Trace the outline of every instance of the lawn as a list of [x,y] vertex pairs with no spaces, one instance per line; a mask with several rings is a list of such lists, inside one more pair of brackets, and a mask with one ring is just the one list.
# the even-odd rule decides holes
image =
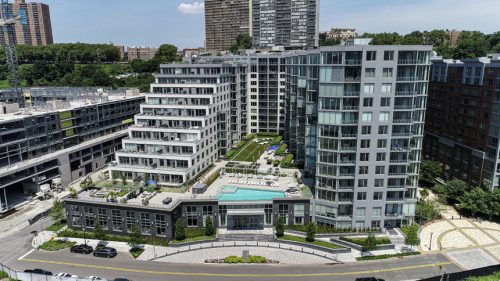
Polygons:
[[[340,237],[341,240],[349,242],[362,246],[364,246],[367,239],[368,238],[358,238],[344,237]],[[376,245],[380,245],[391,244],[391,242],[389,238],[385,237],[376,237]]]
[[140,248],[131,248],[129,251],[133,258],[136,259],[144,252],[144,249]]
[[284,240],[298,242],[308,244],[312,244],[312,245],[324,247],[332,249],[338,249],[342,248],[341,246],[331,243],[323,241],[317,240],[316,240],[313,242],[309,242],[303,237],[294,236],[290,235],[283,235],[285,236],[279,238],[278,240]]
[[75,242],[58,240],[50,240],[40,245],[39,249],[47,251],[57,251],[74,246],[77,243]]
[[[91,231],[85,231],[85,236],[83,231],[72,230],[70,229],[66,229],[56,234],[60,237],[81,238],[91,239],[95,239],[95,234]],[[125,235],[110,234],[106,234],[106,238],[105,241],[130,242],[130,237]],[[166,240],[162,239],[152,239],[147,237],[143,237],[143,243],[146,244],[161,246],[167,246],[168,244]]]
[[215,234],[211,236],[204,236],[206,235],[194,237],[189,237],[183,240],[172,240],[171,244],[179,244],[198,241],[210,240],[214,240],[215,238]]
[[420,255],[420,252],[409,252],[407,253],[389,254],[381,255],[369,256],[365,256],[357,257],[356,259],[357,261],[376,260],[392,258],[397,257],[412,256],[416,255]]
[[53,231],[56,232],[60,230],[65,226],[66,226],[66,222],[56,222],[54,223],[45,230],[49,231]]
[[[238,154],[235,155],[233,159],[230,160],[234,161],[253,162],[257,161],[264,151],[269,147],[271,142],[267,142],[269,143],[263,145],[259,145],[255,140],[251,140],[240,150]],[[259,140],[261,139],[256,139]]]
[[496,281],[500,280],[500,271],[498,272],[492,274],[492,275],[476,277],[469,277],[464,281]]

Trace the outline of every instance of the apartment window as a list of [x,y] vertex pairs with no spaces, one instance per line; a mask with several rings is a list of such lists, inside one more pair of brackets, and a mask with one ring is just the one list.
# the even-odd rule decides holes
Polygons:
[[121,211],[119,210],[112,210],[112,227],[113,231],[121,231],[122,229],[122,222]]
[[366,54],[366,60],[369,61],[375,61],[376,59],[376,51],[367,51]]
[[360,161],[365,161],[363,162],[369,161],[369,153],[361,153],[360,156]]
[[363,112],[362,115],[362,121],[365,122],[371,122],[372,120],[372,112]]
[[289,223],[288,222],[288,204],[279,204],[278,207],[278,214],[279,218],[283,218],[285,220],[285,224]]
[[140,217],[141,233],[144,235],[150,235],[151,233],[151,223],[149,215],[149,213],[140,213]]
[[386,153],[377,153],[376,156],[376,161],[381,162],[385,161],[386,159]]
[[362,134],[365,135],[371,134],[371,126],[362,126]]
[[197,207],[198,206],[187,206],[187,226],[190,227],[196,227],[198,226]]
[[371,227],[374,228],[380,228],[381,226],[381,221],[372,221],[371,223]]
[[368,139],[364,139],[362,140],[361,141],[361,148],[369,148],[370,146],[370,140]]
[[366,198],[367,193],[365,192],[358,192],[357,195],[357,200],[363,201],[367,199]]
[[84,216],[85,222],[84,226],[87,228],[94,228],[95,222],[93,208],[91,207],[86,207],[85,205],[84,210]]
[[367,187],[368,185],[368,180],[366,179],[359,179],[358,182],[358,187]]
[[375,84],[371,83],[365,83],[364,86],[364,93],[374,93],[374,90]]
[[166,219],[165,215],[160,214],[156,214],[155,226],[156,228],[156,235],[159,236],[166,236]]
[[379,139],[377,142],[377,148],[386,148],[387,146],[387,140],[385,139]]
[[372,216],[375,217],[380,217],[382,214],[382,207],[374,207],[372,210]]
[[375,174],[380,175],[385,173],[385,166],[376,166],[375,173]]
[[387,61],[393,61],[394,59],[394,51],[384,51],[384,60]]
[[390,105],[391,98],[385,97],[383,98],[381,98],[380,102],[380,106],[383,107],[389,107]]
[[359,169],[359,174],[361,175],[368,174],[368,166],[360,166]]
[[206,227],[206,218],[208,217],[212,217],[213,215],[213,206],[203,206],[203,211],[202,209],[203,215],[203,226]]
[[382,122],[388,122],[389,120],[390,112],[380,112],[379,115],[379,121]]
[[383,77],[385,78],[389,78],[393,77],[393,69],[391,68],[383,68]]
[[374,183],[374,187],[384,187],[384,179],[375,179]]
[[107,230],[108,228],[108,218],[106,209],[102,208],[97,208],[97,223],[98,223],[102,226],[104,230]]
[[366,214],[366,208],[364,207],[359,207],[361,208],[356,208],[356,216],[360,217],[364,217]]
[[374,68],[366,68],[365,71],[365,78],[373,78],[375,77],[375,73],[376,69]]
[[374,192],[373,195],[373,200],[374,200],[378,201],[383,200],[383,192]]
[[383,83],[382,85],[381,92],[384,93],[391,93],[392,91],[392,84],[390,83]]
[[388,126],[384,125],[383,126],[379,126],[378,130],[378,134],[383,135],[388,134]]
[[136,223],[135,212],[130,211],[126,211],[126,224],[128,232],[130,232],[133,226],[137,224]]
[[373,105],[373,98],[363,98],[363,106],[366,107],[372,107]]

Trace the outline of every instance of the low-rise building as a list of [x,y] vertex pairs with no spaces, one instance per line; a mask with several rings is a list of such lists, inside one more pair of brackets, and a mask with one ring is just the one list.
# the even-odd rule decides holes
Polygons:
[[130,62],[137,59],[141,60],[146,61],[153,59],[155,55],[158,50],[157,48],[147,47],[143,46],[141,47],[129,47],[127,48],[128,60]]
[[322,32],[322,35],[319,36],[323,38],[324,39],[331,39],[342,40],[356,38],[357,36],[356,29],[354,28],[331,28],[331,30],[330,31]]

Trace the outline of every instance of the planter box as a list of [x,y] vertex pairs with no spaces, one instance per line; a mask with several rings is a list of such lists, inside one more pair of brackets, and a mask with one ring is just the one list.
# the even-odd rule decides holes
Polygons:
[[[331,238],[330,241],[334,242],[336,244],[350,248],[360,251],[362,251],[362,246],[357,244],[346,241],[339,239],[335,238]],[[377,250],[388,250],[395,249],[395,245],[393,244],[386,244],[382,245],[377,245],[376,251]]]
[[277,242],[281,244],[286,244],[303,247],[305,248],[309,248],[333,254],[347,253],[351,253],[351,249],[349,248],[341,248],[335,249],[319,246],[313,244],[305,243],[294,241],[277,239],[276,242]]
[[186,242],[181,242],[175,243],[169,242],[168,246],[170,247],[177,248],[179,247],[188,246],[202,244],[216,242],[218,242],[218,239],[216,238],[212,239],[206,240],[190,241]]

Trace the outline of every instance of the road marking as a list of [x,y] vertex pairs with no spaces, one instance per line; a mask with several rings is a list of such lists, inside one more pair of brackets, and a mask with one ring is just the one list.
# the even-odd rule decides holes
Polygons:
[[46,260],[30,259],[23,259],[23,261],[30,262],[72,266],[77,267],[100,269],[119,271],[128,272],[143,273],[155,275],[167,275],[201,277],[266,277],[264,278],[273,277],[308,277],[337,276],[356,275],[391,272],[434,267],[453,264],[452,262],[441,262],[437,263],[400,267],[385,269],[380,269],[350,272],[326,273],[322,273],[300,274],[302,273],[294,274],[235,274],[213,273],[201,273],[179,272],[163,272],[159,271],[145,270],[126,268],[122,268],[107,266],[90,265]]
[[25,254],[19,258],[17,259],[20,260],[21,260],[30,254],[34,251],[36,250],[34,249],[32,249]]

